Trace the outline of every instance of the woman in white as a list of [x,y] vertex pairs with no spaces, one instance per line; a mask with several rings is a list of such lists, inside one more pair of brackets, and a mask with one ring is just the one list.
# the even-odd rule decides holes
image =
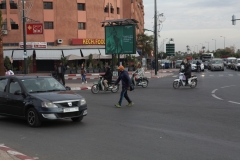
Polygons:
[[139,79],[144,77],[144,69],[142,67],[141,63],[139,62],[137,66],[137,70],[132,74],[137,74],[136,78],[137,76],[137,83],[141,82],[139,81],[141,80]]

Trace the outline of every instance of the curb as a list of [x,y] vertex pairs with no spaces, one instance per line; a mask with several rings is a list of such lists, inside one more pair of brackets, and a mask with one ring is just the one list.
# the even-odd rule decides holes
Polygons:
[[[8,147],[3,144],[0,144],[0,151],[4,151],[6,154],[4,158],[5,159],[7,159],[7,156],[9,160],[11,159],[16,160],[36,160],[33,158],[28,156],[16,151],[17,150],[12,149]],[[1,156],[0,158],[1,160]]]

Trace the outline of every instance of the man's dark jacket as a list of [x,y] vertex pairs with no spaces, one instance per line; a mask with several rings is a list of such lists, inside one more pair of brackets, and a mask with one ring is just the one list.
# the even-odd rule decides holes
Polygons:
[[118,78],[115,83],[115,85],[119,83],[120,80],[122,80],[122,86],[123,88],[127,88],[130,87],[131,83],[131,80],[130,79],[127,71],[123,70],[122,72],[119,72],[120,74]]

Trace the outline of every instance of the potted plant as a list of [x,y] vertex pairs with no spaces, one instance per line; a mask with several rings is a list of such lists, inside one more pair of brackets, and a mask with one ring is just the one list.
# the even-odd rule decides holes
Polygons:
[[100,66],[99,72],[104,72],[105,70],[103,64],[103,62],[101,60],[99,64]]
[[97,64],[96,62],[93,66],[93,69],[94,73],[99,73],[99,67],[98,69]]
[[90,61],[87,71],[89,73],[93,73],[93,69],[92,64]]

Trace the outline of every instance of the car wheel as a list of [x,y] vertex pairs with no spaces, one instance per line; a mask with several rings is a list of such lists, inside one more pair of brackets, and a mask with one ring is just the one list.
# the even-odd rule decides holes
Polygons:
[[32,108],[30,108],[29,110],[28,108],[27,115],[27,120],[30,127],[37,127],[41,125],[41,121],[40,120],[37,112],[36,109]]
[[82,115],[81,117],[77,117],[73,118],[70,119],[74,122],[78,122],[82,121],[83,117]]

